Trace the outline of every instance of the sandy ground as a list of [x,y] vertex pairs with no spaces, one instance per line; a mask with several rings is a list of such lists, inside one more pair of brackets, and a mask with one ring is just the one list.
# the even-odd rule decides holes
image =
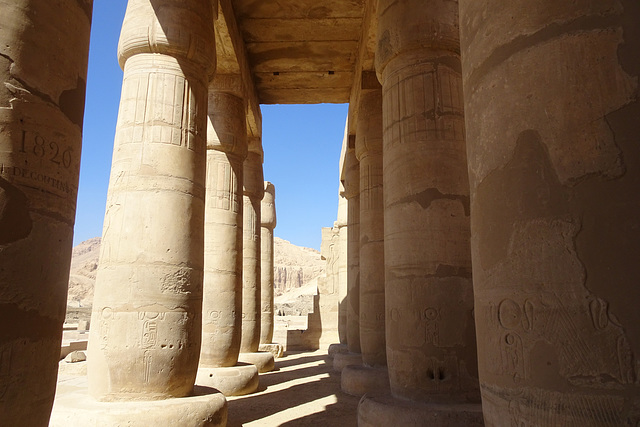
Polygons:
[[357,426],[357,407],[359,398],[342,393],[340,386],[340,374],[332,371],[332,361],[324,350],[316,352],[290,352],[283,358],[276,360],[276,370],[265,374],[260,374],[260,386],[258,392],[250,395],[228,398],[228,427],[253,426],[267,427],[284,426],[290,427],[301,426],[322,426],[353,427]]

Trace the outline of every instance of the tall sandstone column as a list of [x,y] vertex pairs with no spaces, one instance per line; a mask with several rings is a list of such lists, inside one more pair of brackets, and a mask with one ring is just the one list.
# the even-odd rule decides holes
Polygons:
[[638,79],[640,72],[640,5],[637,1],[561,2],[546,0],[504,2],[499,5],[483,0],[461,0],[462,45],[472,209],[472,246],[480,375],[486,425],[585,426],[639,425],[640,421],[640,390],[639,383],[640,327],[638,259],[640,252],[640,109]]
[[344,196],[347,200],[348,208],[348,219],[347,234],[348,238],[347,255],[347,335],[347,342],[348,348],[351,353],[361,353],[360,341],[359,312],[360,289],[359,254],[360,250],[359,229],[360,203],[359,197],[360,189],[359,181],[360,177],[358,161],[356,157],[354,148],[350,148],[347,152],[345,160],[345,167],[346,171]]
[[243,176],[243,162],[247,155],[247,141],[245,103],[242,98],[218,88],[215,83],[216,78],[209,89],[209,124],[207,136],[207,169],[205,219],[203,318],[203,339],[200,360],[201,367],[231,367],[236,365],[240,347],[242,328],[242,284],[243,204],[242,188]]
[[241,353],[253,353],[258,351],[260,338],[261,302],[261,276],[260,269],[261,265],[260,222],[261,201],[264,194],[264,184],[262,166],[262,151],[260,138],[250,138],[248,158],[244,161],[244,206],[243,213],[244,219],[243,236],[243,297]]
[[[469,199],[459,50],[457,1],[439,0],[409,0],[401,2],[381,0],[378,7],[376,67],[383,89],[385,236],[384,244],[386,279],[386,327],[387,359],[392,395],[401,400],[416,402],[415,411],[423,411],[424,416],[450,420],[454,425],[479,425],[483,421],[479,406],[455,404],[479,402],[471,272]],[[413,411],[388,408],[388,412],[398,416],[410,416]],[[433,402],[443,406],[429,408]]]
[[215,50],[211,3],[207,0],[129,0],[119,44],[119,59],[124,71],[122,95],[117,127],[99,267],[97,275],[88,358],[89,392],[98,400],[161,399],[191,394],[196,374],[201,342],[205,165],[206,151],[207,90],[209,77],[214,70]]
[[0,424],[7,425],[47,426],[54,397],[66,300],[78,185],[92,1],[0,0],[0,326]]
[[264,196],[261,203],[261,323],[260,344],[271,344],[273,340],[274,326],[274,239],[273,231],[276,226],[275,189],[273,184],[269,182],[264,182]]
[[363,364],[370,367],[386,365],[385,322],[384,225],[382,135],[382,93],[379,87],[377,89],[363,90],[361,96],[356,135],[356,153],[360,166],[360,193],[359,234],[360,248],[359,261],[360,283],[360,341]]

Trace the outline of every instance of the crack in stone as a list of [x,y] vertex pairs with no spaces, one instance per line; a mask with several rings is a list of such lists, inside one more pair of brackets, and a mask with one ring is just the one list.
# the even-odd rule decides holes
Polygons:
[[470,196],[451,194],[445,194],[434,188],[429,188],[419,193],[405,197],[391,204],[393,206],[401,204],[412,203],[414,202],[419,204],[425,210],[429,208],[434,201],[444,199],[448,200],[459,201],[463,206],[465,213],[465,217],[470,215]]

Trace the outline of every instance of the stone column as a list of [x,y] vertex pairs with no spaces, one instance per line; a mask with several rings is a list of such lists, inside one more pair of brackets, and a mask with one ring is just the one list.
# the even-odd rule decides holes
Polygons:
[[356,135],[356,153],[360,166],[360,222],[359,229],[360,251],[359,260],[360,284],[360,341],[363,364],[372,367],[386,365],[385,324],[384,223],[382,141],[382,95],[381,88],[363,91],[361,96]]
[[359,261],[360,281],[360,341],[363,365],[348,366],[342,371],[341,384],[342,390],[349,394],[360,396],[370,391],[381,391],[389,388],[388,373],[386,367],[385,324],[385,280],[384,257],[384,225],[382,137],[382,94],[380,85],[373,89],[363,88],[360,97],[356,136],[356,153],[360,166],[360,223],[359,227],[360,251]]
[[160,2],[145,0],[129,0],[119,44],[119,59],[124,71],[122,95],[115,140],[113,160],[93,309],[88,359],[89,392],[99,400],[148,400],[187,396],[191,393],[196,375],[201,342],[205,165],[206,153],[207,83],[214,68],[215,50],[211,3],[207,0],[167,0]]
[[240,361],[255,364],[260,372],[267,372],[273,369],[273,357],[264,365],[258,354],[260,340],[261,302],[261,239],[260,223],[261,201],[264,195],[264,185],[262,164],[263,158],[261,139],[253,137],[249,141],[249,152],[244,164],[244,172],[243,245],[243,291],[241,352]]
[[640,389],[639,384],[640,326],[638,262],[640,251],[640,106],[639,97],[640,5],[634,1],[559,3],[549,0],[495,4],[487,1],[463,0],[461,4],[462,45],[472,209],[472,244],[479,364],[486,424],[490,426],[514,425],[565,426],[639,425],[640,419]]
[[273,231],[276,225],[275,192],[275,188],[273,184],[269,182],[264,182],[264,196],[261,203],[261,309],[260,344],[271,344],[273,339],[274,325],[274,240]]
[[333,365],[334,370],[340,372],[347,365],[362,364],[360,340],[360,322],[359,318],[360,296],[360,281],[359,264],[360,242],[359,238],[360,194],[360,172],[359,163],[356,157],[353,137],[350,137],[348,148],[344,160],[344,191],[343,195],[347,200],[348,213],[347,218],[347,291],[347,325],[346,329],[348,353],[339,353],[334,356]]
[[258,372],[254,366],[236,366],[239,354],[242,329],[242,272],[243,206],[242,186],[243,178],[243,163],[247,155],[246,109],[244,99],[239,95],[243,90],[239,76],[216,75],[209,87],[208,105],[206,197],[205,202],[203,320],[202,345],[196,384],[216,388],[227,396],[242,395],[255,391],[258,385]]
[[347,304],[348,286],[347,282],[348,274],[347,256],[348,236],[347,218],[348,212],[347,200],[340,194],[339,199],[337,221],[334,222],[334,228],[337,235],[336,250],[336,256],[337,260],[334,267],[335,280],[337,281],[339,302],[339,321],[338,330],[340,343],[346,345],[347,341]]
[[345,163],[346,174],[345,181],[345,191],[344,195],[347,200],[348,206],[348,226],[347,233],[348,237],[347,258],[347,284],[348,288],[347,307],[347,342],[350,353],[361,353],[359,326],[359,309],[360,289],[359,254],[360,250],[359,229],[360,203],[359,195],[360,189],[359,181],[360,177],[359,164],[355,154],[355,150],[352,147],[347,153]]
[[[392,395],[398,400],[362,400],[359,412],[361,425],[389,425],[388,415],[400,426],[417,415],[427,423],[434,419],[447,419],[453,425],[482,425],[481,406],[455,404],[479,402],[471,272],[469,199],[458,34],[458,6],[456,1],[436,0],[409,0],[402,2],[383,0],[378,5],[376,68],[383,87],[385,267],[387,361]],[[383,415],[377,415],[379,407],[384,407]]]
[[0,326],[0,424],[47,426],[54,397],[66,301],[78,185],[92,2],[64,0],[56,3],[34,0],[0,0],[0,146]]

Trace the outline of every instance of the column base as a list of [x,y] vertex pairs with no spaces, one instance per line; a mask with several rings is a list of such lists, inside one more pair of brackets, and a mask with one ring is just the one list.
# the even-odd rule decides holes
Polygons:
[[343,392],[353,396],[360,397],[367,393],[382,393],[389,392],[390,387],[389,382],[388,371],[386,367],[369,367],[362,365],[348,365],[343,368],[341,376],[341,388]]
[[331,344],[328,349],[328,354],[330,358],[332,358],[337,354],[344,353],[348,353],[348,348],[347,344],[337,343],[335,344]]
[[88,426],[115,427],[123,426],[132,427],[165,426],[179,427],[202,426],[226,427],[227,419],[227,403],[225,397],[220,393],[212,389],[204,387],[195,387],[194,396],[152,401],[100,402],[91,397],[88,392],[87,377],[83,376],[59,384],[51,416],[49,427]]
[[196,385],[201,386],[210,387],[216,389],[226,396],[241,396],[256,392],[259,385],[259,381],[258,368],[252,364],[239,364],[232,367],[199,367],[196,379]]
[[458,403],[448,404],[425,403],[397,399],[388,394],[367,394],[362,397],[358,406],[358,427],[384,427],[394,425],[412,427],[449,427],[454,426],[477,427],[484,426],[482,408],[481,404],[462,404]]
[[269,352],[273,354],[274,358],[282,358],[284,354],[284,347],[282,344],[274,343],[271,343],[267,344],[260,344],[258,350],[261,352]]
[[254,353],[240,353],[238,358],[238,362],[246,363],[254,365],[257,367],[259,373],[265,373],[273,371],[275,367],[274,355],[269,352],[256,352]]
[[352,365],[362,365],[362,355],[358,353],[338,353],[334,355],[333,362],[333,370],[337,372],[341,372],[345,366]]

